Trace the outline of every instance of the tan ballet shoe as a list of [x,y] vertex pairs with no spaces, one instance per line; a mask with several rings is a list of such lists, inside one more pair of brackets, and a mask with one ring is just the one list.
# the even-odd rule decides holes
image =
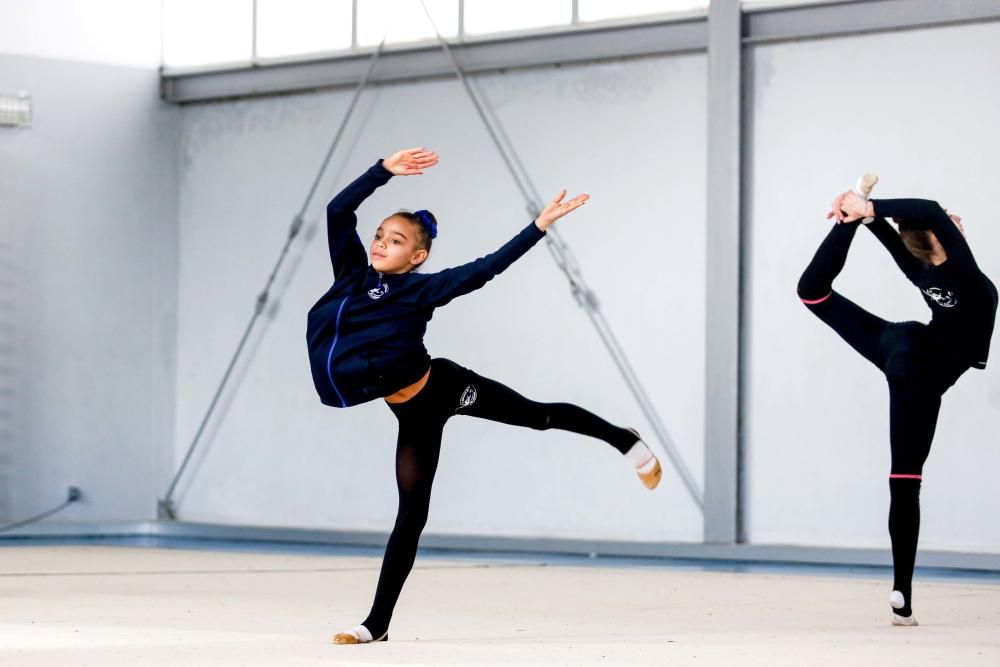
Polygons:
[[864,173],[858,180],[854,189],[859,194],[866,198],[869,198],[872,191],[879,179],[877,175],[873,173]]
[[374,640],[369,630],[362,625],[351,630],[335,634],[332,639],[332,644],[346,645],[359,644],[383,641],[388,641],[388,632],[385,633],[380,637]]
[[[853,191],[868,200],[874,187],[877,183],[879,179],[877,175],[873,173],[864,173],[858,180]],[[874,221],[875,217],[864,217],[861,222],[867,225]]]
[[660,482],[662,477],[662,469],[658,458],[656,461],[655,468],[650,472],[645,474],[641,473],[637,473],[641,481],[648,489],[652,490],[656,488]]
[[[636,473],[645,487],[651,490],[656,489],[662,478],[662,468],[659,459],[651,452],[655,464],[653,468],[646,472],[640,472],[637,468]],[[627,429],[631,432],[642,442],[641,437],[635,428]]]
[[889,599],[890,605],[893,609],[891,621],[893,626],[919,626],[918,622],[912,612],[910,616],[903,616],[895,612],[905,606],[905,599],[903,594],[897,590],[893,590],[890,595]]

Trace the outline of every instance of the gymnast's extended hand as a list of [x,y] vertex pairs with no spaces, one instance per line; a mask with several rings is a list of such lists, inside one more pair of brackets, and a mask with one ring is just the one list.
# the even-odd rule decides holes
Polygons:
[[562,201],[566,194],[566,190],[562,190],[553,200],[549,202],[536,219],[535,224],[542,231],[546,231],[548,227],[560,218],[572,211],[581,206],[590,198],[590,194],[581,194],[565,202]]
[[873,206],[871,202],[855,192],[849,190],[837,196],[831,205],[832,210],[826,214],[827,219],[836,218],[837,223],[849,223],[867,217],[874,217]]
[[[853,191],[847,191],[837,196],[831,205],[832,210],[826,214],[827,219],[835,217],[838,223],[855,221],[862,218],[875,217],[874,207],[871,201],[864,198]],[[964,227],[961,222],[962,218],[955,214],[950,213],[945,209],[946,213],[964,235]],[[893,221],[898,223],[899,221],[895,219]]]
[[400,151],[387,158],[383,159],[382,166],[394,175],[421,175],[424,169],[432,167],[438,163],[438,155],[433,151],[420,147]]

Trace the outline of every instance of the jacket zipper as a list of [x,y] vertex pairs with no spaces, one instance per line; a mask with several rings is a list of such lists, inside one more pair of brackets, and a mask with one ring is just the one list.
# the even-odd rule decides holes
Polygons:
[[328,355],[327,366],[328,378],[333,389],[341,403],[341,407],[347,408],[347,404],[335,383],[333,378],[331,365],[332,361],[332,357],[339,338],[339,330],[342,314],[345,306],[350,297],[345,297],[339,306],[335,322],[335,334]]

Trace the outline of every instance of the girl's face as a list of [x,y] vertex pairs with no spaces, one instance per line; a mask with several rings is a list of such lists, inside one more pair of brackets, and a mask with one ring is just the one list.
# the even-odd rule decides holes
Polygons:
[[419,235],[413,224],[407,220],[398,216],[391,216],[384,220],[377,230],[370,246],[370,257],[373,268],[382,273],[405,273],[411,271],[425,261],[428,255],[427,250],[419,246]]

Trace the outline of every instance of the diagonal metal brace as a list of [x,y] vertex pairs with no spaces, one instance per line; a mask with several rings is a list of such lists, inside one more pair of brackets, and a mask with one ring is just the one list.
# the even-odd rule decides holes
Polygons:
[[[587,314],[620,371],[633,396],[652,427],[663,450],[676,469],[695,504],[704,513],[703,495],[700,486],[691,473],[608,322],[603,316],[597,296],[587,285],[574,254],[553,226],[546,233],[547,247],[557,265],[567,278],[574,298]],[[516,185],[524,198],[530,215],[535,218],[542,211],[540,204],[542,200],[510,141],[503,132],[502,125],[486,104],[474,90],[465,73],[457,62],[447,42],[441,34],[424,0],[420,0],[425,13],[452,68],[465,90]]]

